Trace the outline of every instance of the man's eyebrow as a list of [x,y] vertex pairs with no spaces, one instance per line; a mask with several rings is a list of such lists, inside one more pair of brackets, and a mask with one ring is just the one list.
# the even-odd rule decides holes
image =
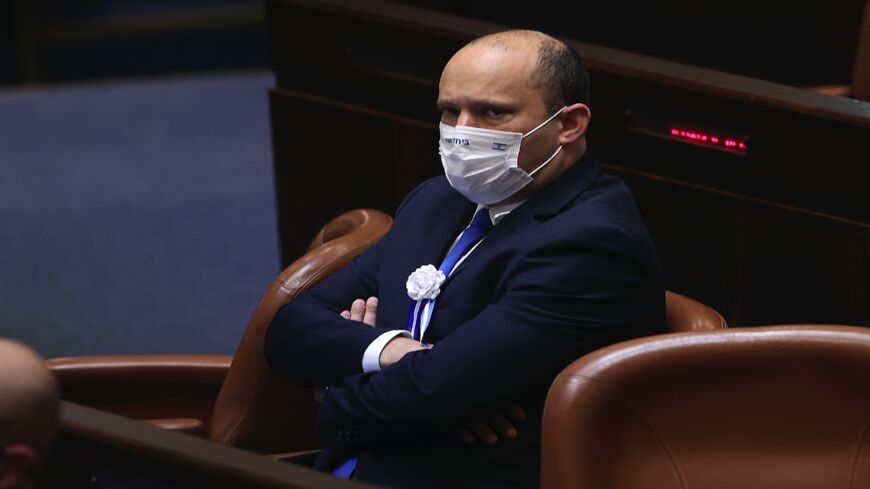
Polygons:
[[516,110],[516,104],[502,101],[494,100],[485,100],[478,100],[471,103],[472,107],[479,109],[495,108],[507,112]]
[[[507,110],[513,110],[517,107],[515,104],[503,101],[488,99],[482,99],[476,100],[467,101],[467,105],[468,105],[474,108],[481,108],[494,107]],[[455,106],[459,103],[451,100],[439,100],[435,103],[438,108],[442,108],[446,106]]]

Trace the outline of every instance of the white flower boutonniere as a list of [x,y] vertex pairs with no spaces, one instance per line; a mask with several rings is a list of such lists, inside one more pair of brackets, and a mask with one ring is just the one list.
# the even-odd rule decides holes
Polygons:
[[432,300],[436,298],[440,292],[440,287],[446,278],[444,273],[432,265],[428,264],[420,267],[410,274],[406,283],[406,286],[409,297],[413,300],[428,299]]

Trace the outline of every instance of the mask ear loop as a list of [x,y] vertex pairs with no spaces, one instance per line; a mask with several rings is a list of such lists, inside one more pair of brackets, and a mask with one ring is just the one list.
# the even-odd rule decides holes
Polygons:
[[523,139],[531,135],[538,130],[550,122],[560,114],[561,114],[564,109],[568,107],[564,106],[557,111],[547,119],[537,126],[523,135],[522,137]]
[[546,165],[552,160],[559,154],[563,147],[561,144],[557,149],[551,156],[535,169],[528,174],[530,177],[532,176]]
[[[556,117],[563,112],[566,106],[564,106],[556,112],[546,120],[525,134],[524,133],[523,138],[530,135],[551,121]],[[559,154],[563,147],[561,144],[557,149],[551,156],[532,171],[527,174],[531,177],[540,170],[551,161]]]

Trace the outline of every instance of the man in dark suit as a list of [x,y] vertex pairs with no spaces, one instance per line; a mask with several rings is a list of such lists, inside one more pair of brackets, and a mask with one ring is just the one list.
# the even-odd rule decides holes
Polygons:
[[587,75],[577,55],[564,43],[534,31],[508,31],[475,40],[453,56],[441,75],[438,104],[442,114],[440,152],[446,175],[424,182],[403,201],[389,235],[343,270],[281,309],[267,333],[266,354],[270,364],[295,384],[328,386],[318,410],[317,430],[326,448],[317,463],[322,469],[338,469],[354,479],[392,487],[535,487],[539,484],[541,411],[548,388],[556,373],[583,354],[618,341],[664,331],[664,291],[657,257],[628,188],[617,178],[604,175],[586,147],[585,132],[590,119]]

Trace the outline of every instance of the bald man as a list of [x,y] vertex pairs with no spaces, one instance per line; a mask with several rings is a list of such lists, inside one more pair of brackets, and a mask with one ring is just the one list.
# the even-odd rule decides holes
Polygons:
[[442,72],[437,103],[441,113],[439,150],[445,175],[423,183],[403,201],[390,234],[346,268],[281,309],[269,329],[265,348],[269,363],[294,384],[327,386],[318,413],[316,429],[326,447],[316,465],[340,476],[395,488],[454,487],[504,488],[539,486],[541,415],[546,393],[555,375],[577,357],[614,342],[664,331],[664,293],[659,262],[629,190],[619,179],[603,174],[587,147],[586,132],[591,116],[588,99],[588,77],[578,56],[566,44],[536,31],[508,31],[476,39],[454,54]]
[[33,487],[35,473],[45,454],[58,427],[59,394],[55,379],[45,367],[39,356],[29,348],[17,342],[0,339],[0,489]]

